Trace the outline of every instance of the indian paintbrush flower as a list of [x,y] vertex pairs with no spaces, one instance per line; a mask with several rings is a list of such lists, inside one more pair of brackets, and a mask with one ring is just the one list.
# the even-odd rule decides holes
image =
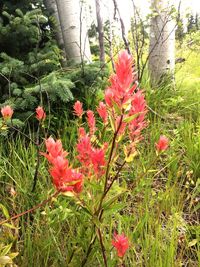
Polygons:
[[38,106],[36,109],[36,117],[39,121],[44,120],[45,120],[46,116],[46,114],[43,108],[44,107]]
[[1,108],[1,113],[4,119],[6,120],[7,119],[11,119],[14,111],[13,110],[9,105],[5,106]]
[[87,120],[90,131],[90,135],[93,135],[96,130],[96,126],[95,128],[96,122],[95,117],[93,111],[89,110],[87,112]]
[[123,233],[120,235],[119,235],[115,233],[114,236],[113,240],[112,241],[112,245],[116,248],[118,257],[119,257],[123,258],[125,254],[129,247],[129,243],[128,239]]
[[74,109],[74,114],[79,117],[81,118],[83,114],[83,110],[82,105],[83,105],[80,101],[76,101],[73,107]]
[[46,157],[51,165],[49,171],[53,179],[53,183],[56,188],[62,192],[71,191],[75,192],[76,193],[80,193],[82,189],[83,181],[83,174],[79,173],[78,169],[72,169],[69,165],[68,161],[65,157],[69,154],[67,152],[63,150],[62,144],[60,140],[56,140],[56,141],[51,137],[46,140],[45,141],[47,152],[48,153],[45,153],[41,152],[42,155]]
[[103,102],[100,102],[98,108],[97,106],[97,111],[99,115],[103,121],[104,124],[106,124],[108,119],[107,107],[106,106]]
[[162,135],[162,137],[161,135],[158,141],[155,145],[158,152],[164,151],[167,150],[167,149],[169,145],[169,140],[166,136]]

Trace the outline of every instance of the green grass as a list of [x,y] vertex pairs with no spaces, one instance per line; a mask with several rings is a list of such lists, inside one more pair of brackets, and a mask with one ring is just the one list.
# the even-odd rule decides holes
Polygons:
[[[103,236],[109,267],[117,266],[116,254],[112,248],[111,241],[114,229],[125,232],[130,241],[130,247],[125,258],[126,266],[157,267],[177,267],[181,266],[198,267],[200,262],[199,246],[200,242],[199,211],[200,161],[200,94],[200,70],[199,66],[200,62],[198,55],[194,53],[185,52],[186,61],[182,67],[178,69],[176,75],[177,85],[175,89],[168,86],[155,91],[150,89],[147,81],[143,85],[146,89],[146,96],[149,106],[154,110],[148,114],[149,125],[144,134],[144,139],[140,145],[139,153],[135,158],[132,165],[122,173],[122,177],[117,181],[111,194],[115,193],[123,187],[127,192],[118,198],[105,213],[103,224]],[[21,267],[31,266],[36,267],[55,267],[62,266],[79,267],[88,247],[91,238],[92,224],[87,212],[77,206],[73,198],[61,196],[57,199],[53,199],[51,204],[43,207],[32,214],[26,215],[15,221],[16,230],[12,230],[4,226],[1,231],[0,243],[13,243],[12,251],[18,251],[19,255],[14,261]],[[35,168],[36,150],[34,145],[28,143],[20,136],[14,139],[2,137],[0,144],[0,201],[8,210],[12,214],[16,214],[30,208],[48,197],[53,191],[45,160],[41,160],[36,191],[31,193]],[[73,151],[76,135],[76,124],[61,118],[60,123],[61,129],[55,131],[62,139],[67,149]],[[155,143],[161,134],[167,135],[170,140],[170,149],[159,158],[155,152]],[[99,244],[96,242],[87,262],[87,267],[98,266],[104,266]],[[10,187],[15,187],[16,196],[10,196]]]

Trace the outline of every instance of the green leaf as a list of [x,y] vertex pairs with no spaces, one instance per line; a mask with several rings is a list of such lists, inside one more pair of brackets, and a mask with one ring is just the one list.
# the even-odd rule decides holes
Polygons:
[[12,242],[11,244],[4,246],[3,251],[2,250],[1,255],[5,256],[6,255],[8,254],[12,246]]
[[110,114],[109,118],[112,130],[113,130],[114,133],[115,131],[115,123],[113,118]]
[[139,113],[132,115],[123,119],[123,122],[128,123],[129,123],[133,120],[138,117]]
[[122,113],[122,111],[118,105],[113,101],[112,103],[115,111],[118,115],[121,115]]
[[120,194],[118,194],[111,198],[103,204],[103,208],[104,210],[108,210],[113,203],[121,196],[128,191],[126,189],[122,189],[125,191],[118,193]]
[[2,225],[11,229],[19,229],[13,225],[6,223],[5,223]]
[[6,219],[10,218],[10,217],[9,213],[7,209],[4,205],[0,203],[0,209],[1,209],[3,213],[6,218]]
[[198,241],[197,239],[194,239],[188,243],[188,247],[191,247],[196,245]]

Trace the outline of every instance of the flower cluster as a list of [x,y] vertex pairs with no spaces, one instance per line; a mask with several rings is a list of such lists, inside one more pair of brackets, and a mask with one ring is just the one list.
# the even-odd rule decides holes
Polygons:
[[100,102],[98,108],[97,106],[97,111],[99,115],[103,121],[104,124],[106,124],[108,120],[108,114],[106,105],[102,102]]
[[38,106],[36,109],[36,118],[40,121],[45,120],[46,116],[46,114],[43,108],[44,107]]
[[73,107],[74,109],[74,114],[80,118],[81,118],[83,114],[83,110],[82,103],[80,101],[76,101],[76,102]]
[[120,235],[119,235],[115,233],[114,236],[113,240],[112,241],[112,245],[116,248],[118,257],[124,257],[125,254],[129,247],[129,243],[128,239],[123,233]]
[[[82,165],[82,171],[85,175],[90,176],[94,174],[99,178],[100,176],[104,174],[105,170],[106,163],[105,156],[105,152],[107,147],[105,144],[103,148],[94,148],[92,145],[90,136],[84,132],[85,133],[82,132],[79,138],[79,141],[77,145],[78,159]],[[82,131],[80,128],[79,133]]]
[[116,74],[111,75],[110,80],[111,85],[110,86],[105,92],[105,99],[106,103],[109,107],[113,107],[114,104],[116,104],[120,107],[121,107],[129,101],[132,96],[133,93],[137,86],[136,84],[132,85],[133,81],[132,66],[133,62],[132,61],[132,57],[126,52],[128,51],[121,51],[118,56],[118,60],[115,64]]
[[[5,120],[10,119],[12,118],[14,111],[9,105],[5,106],[1,108],[1,113],[3,117]],[[38,106],[35,111],[36,113],[36,117],[40,122],[40,120],[44,120],[46,118],[46,114],[43,108],[44,107]]]
[[121,51],[119,55],[118,60],[115,64],[116,74],[113,74],[110,79],[111,86],[105,90],[105,100],[107,108],[112,115],[115,122],[115,132],[117,129],[119,134],[123,134],[127,130],[132,146],[142,139],[141,132],[147,125],[145,120],[145,116],[147,112],[146,103],[144,96],[143,91],[138,88],[138,85],[134,78],[133,71],[132,67],[133,63],[131,56],[125,51]]
[[47,152],[48,153],[43,153],[41,152],[42,155],[46,157],[51,165],[50,172],[50,173],[53,178],[53,183],[54,185],[57,189],[58,190],[62,192],[68,191],[72,191],[76,193],[80,193],[82,189],[83,181],[83,176],[78,170],[72,169],[69,165],[69,163],[66,157],[68,153],[67,152],[63,150],[62,144],[60,140],[55,141],[52,137],[50,137],[45,141]]
[[14,111],[13,110],[9,105],[5,106],[1,108],[1,113],[4,119],[4,120],[11,119]]
[[161,152],[167,150],[167,149],[169,145],[169,140],[166,136],[162,135],[161,135],[158,141],[155,145],[158,152]]

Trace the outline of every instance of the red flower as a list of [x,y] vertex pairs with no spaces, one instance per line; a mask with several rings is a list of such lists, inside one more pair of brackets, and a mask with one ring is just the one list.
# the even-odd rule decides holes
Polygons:
[[1,113],[4,119],[11,119],[12,116],[14,111],[13,110],[13,109],[8,105],[2,108],[1,109]]
[[166,136],[162,135],[164,136],[160,136],[160,138],[158,142],[157,144],[156,142],[156,148],[158,152],[167,150],[167,149],[169,145],[169,140]]
[[61,141],[60,140],[54,141],[55,140],[51,137],[45,140],[45,142],[46,148],[48,153],[45,153],[41,152],[42,155],[46,157],[51,164],[53,164],[56,158],[59,156],[63,157],[63,158],[67,156],[68,153],[67,152],[63,150]]
[[87,112],[87,120],[90,131],[90,134],[93,135],[96,129],[95,124],[96,124],[95,117],[93,111],[89,110]]
[[[132,119],[129,123],[129,134],[130,138],[132,141],[136,141],[141,139],[141,131],[145,128],[147,124],[145,121],[145,116],[147,112],[146,106],[146,102],[143,94],[141,90],[138,91],[138,92],[134,94],[131,102],[131,106],[130,110],[128,114],[129,117],[133,116],[133,120]],[[135,114],[136,117],[134,117]]]
[[116,248],[118,256],[119,257],[124,257],[125,254],[129,247],[129,242],[127,237],[122,233],[121,235],[114,234],[114,239],[112,241],[112,245]]
[[44,107],[38,106],[36,109],[36,118],[40,121],[41,120],[45,120],[46,116],[46,114],[43,108]]
[[83,127],[79,127],[78,132],[78,137],[81,138],[86,136],[86,133],[84,128]]
[[80,101],[76,101],[73,107],[74,109],[74,114],[79,117],[82,117],[83,113],[82,103]]
[[53,166],[50,170],[50,173],[53,178],[53,183],[57,189],[63,192],[69,191],[73,191],[77,193],[80,193],[82,189],[83,182],[83,178],[82,174],[68,167],[68,161],[62,157],[58,156],[55,160]]
[[105,101],[108,106],[111,107],[113,106],[114,96],[114,92],[109,88],[107,88],[105,92]]
[[122,50],[119,54],[118,59],[119,60],[115,63],[116,75],[117,76],[119,85],[125,88],[131,87],[130,86],[133,80],[132,67],[133,61],[131,56],[126,50]]
[[69,168],[68,160],[64,157],[66,157],[68,153],[67,152],[63,150],[61,141],[60,140],[54,141],[54,139],[50,137],[45,142],[47,150],[47,153],[40,153],[43,155],[47,158],[50,164],[51,164],[50,173],[53,178],[53,183],[56,188],[62,192],[71,191],[78,193],[80,193],[82,189],[83,181],[83,175],[76,170],[75,170],[70,167]]
[[114,102],[115,103],[120,107],[129,101],[133,93],[137,86],[135,82],[132,86],[133,80],[132,62],[133,64],[132,58],[128,53],[127,51],[121,51],[118,56],[118,60],[115,64],[116,72],[116,74],[111,75],[110,79],[110,83],[111,83],[110,87],[106,89],[105,94],[105,98],[106,104],[110,107],[112,107]]
[[91,158],[92,148],[90,137],[87,135],[81,138],[80,139],[78,144],[77,145],[78,156],[77,157],[80,162],[86,167],[90,167],[89,166],[91,162]]
[[93,165],[94,171],[97,175],[102,175],[104,174],[104,170],[103,168],[105,167],[106,163],[105,158],[105,154],[104,149],[93,149],[92,153],[91,154],[91,160]]
[[103,121],[104,125],[105,124],[107,123],[107,119],[108,117],[106,105],[102,102],[100,102],[99,105],[99,107],[97,107],[97,111],[99,115]]

